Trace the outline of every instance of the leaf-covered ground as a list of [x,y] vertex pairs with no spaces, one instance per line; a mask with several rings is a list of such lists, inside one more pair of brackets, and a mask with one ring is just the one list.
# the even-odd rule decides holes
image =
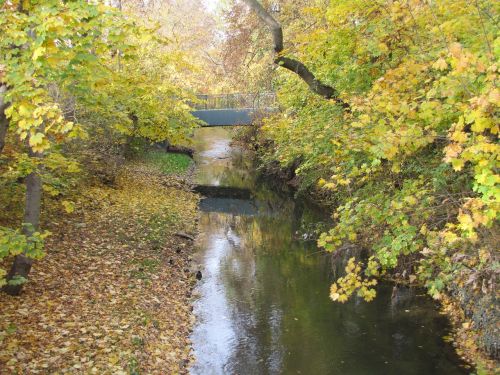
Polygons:
[[23,373],[41,373],[150,374],[185,373],[190,360],[189,334],[192,323],[190,291],[195,281],[189,267],[192,242],[175,234],[182,233],[192,234],[195,230],[197,199],[182,178],[162,175],[158,169],[142,164],[132,164],[125,168],[114,187],[91,187],[86,190],[74,213],[46,219],[53,234],[46,244],[47,256],[36,264],[21,297],[11,297],[0,293],[0,374]]

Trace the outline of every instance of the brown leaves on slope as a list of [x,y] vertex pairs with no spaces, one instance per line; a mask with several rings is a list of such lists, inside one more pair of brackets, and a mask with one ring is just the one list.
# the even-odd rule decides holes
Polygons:
[[192,242],[173,236],[177,232],[194,233],[197,197],[186,189],[172,187],[172,177],[161,176],[149,168],[136,165],[127,167],[118,180],[118,188],[96,187],[88,188],[74,215],[51,216],[50,230],[53,234],[47,244],[47,256],[35,265],[30,281],[21,297],[15,298],[0,294],[0,374],[25,373],[90,373],[101,374],[138,373],[159,374],[184,373],[190,359],[190,347],[188,337],[192,323],[189,295],[194,280],[188,269]]

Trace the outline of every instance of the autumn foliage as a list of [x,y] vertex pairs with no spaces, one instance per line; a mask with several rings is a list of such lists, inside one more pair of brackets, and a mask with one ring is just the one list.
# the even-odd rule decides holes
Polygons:
[[[14,214],[0,228],[0,259],[14,256],[24,262],[23,270],[12,269],[8,287],[24,283],[32,261],[44,257],[43,244],[49,233],[39,227],[42,190],[46,197],[57,199],[69,213],[74,209],[71,195],[76,193],[76,180],[86,175],[98,176],[95,166],[100,164],[104,181],[112,182],[113,167],[123,155],[137,151],[137,145],[166,141],[171,143],[186,142],[196,124],[186,103],[193,98],[176,83],[176,76],[185,66],[181,53],[174,54],[168,53],[169,41],[154,28],[132,14],[127,14],[102,2],[49,0],[45,1],[0,1],[0,73],[1,98],[7,105],[2,114],[2,146],[5,140],[0,166],[1,200],[10,204]],[[26,184],[26,200],[23,218],[16,216],[22,211],[22,184]],[[6,284],[6,270],[0,267],[0,286]]]
[[[296,57],[308,66],[322,82],[336,88],[349,110],[313,94],[297,76],[276,67],[273,84],[278,91],[282,112],[266,120],[256,139],[262,161],[268,166],[278,161],[283,168],[294,167],[302,191],[317,191],[335,207],[333,227],[317,241],[322,248],[337,254],[348,254],[353,244],[368,250],[367,259],[351,259],[346,266],[346,275],[331,286],[331,299],[342,302],[356,295],[368,300],[374,298],[376,280],[382,276],[395,278],[400,282],[425,285],[432,296],[439,299],[447,295],[454,295],[469,314],[480,305],[493,326],[499,311],[493,302],[498,275],[499,155],[500,148],[498,142],[500,93],[498,85],[500,42],[497,25],[499,6],[496,1],[426,0],[392,1],[343,0],[332,2],[282,1],[281,13],[275,15],[284,26],[287,49],[281,55]],[[271,39],[249,39],[247,45],[252,49],[267,49],[270,54]],[[494,354],[494,343],[481,331],[484,327],[477,323],[478,341]],[[270,60],[246,61],[254,71],[260,71]],[[249,13],[245,16],[254,21],[257,17]]]

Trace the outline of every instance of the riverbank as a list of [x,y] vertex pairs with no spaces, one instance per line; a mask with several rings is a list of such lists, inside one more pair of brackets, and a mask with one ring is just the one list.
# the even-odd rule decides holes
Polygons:
[[[480,369],[480,374],[495,374],[499,372],[498,351],[498,301],[496,295],[487,295],[476,287],[462,281],[451,284],[450,289],[442,292],[437,300],[440,304],[440,312],[448,317],[452,328],[450,335],[446,336],[445,340],[452,343],[460,357],[465,361]],[[261,165],[263,178],[272,179],[280,181],[284,188],[297,192],[297,188],[300,184],[300,179],[291,168],[280,169],[277,163]],[[313,188],[300,191],[299,196],[307,195],[312,202],[323,210],[333,211],[334,204],[334,198],[323,190]],[[396,269],[384,276],[385,279],[408,288],[423,288],[426,286],[416,280],[411,283],[405,276],[411,273],[412,269]],[[405,263],[414,263],[410,261]]]
[[[447,286],[435,298],[440,302],[441,312],[447,316],[452,324],[452,334],[446,337],[447,341],[451,342],[461,357],[469,363],[472,363],[485,373],[496,373],[498,366],[498,300],[494,291],[481,278],[488,274],[476,275],[464,278],[460,273],[455,273]],[[334,190],[321,188],[316,182],[322,172],[320,170],[295,173],[303,167],[300,160],[286,166],[282,165],[270,156],[278,145],[274,145],[257,130],[253,129],[244,129],[237,134],[237,141],[240,146],[245,146],[255,153],[259,170],[263,179],[273,181],[273,186],[280,186],[298,196],[306,198],[326,212],[334,213],[338,207],[339,203],[346,199],[347,192],[352,195],[353,191]],[[399,265],[385,274],[383,278],[411,288],[424,287],[426,281],[414,275],[418,273],[419,261],[426,258],[418,254],[400,254]],[[369,236],[358,235],[352,245],[348,243],[336,254],[340,260],[355,256],[343,253],[354,247],[362,249],[372,249],[377,227],[371,224],[372,231]],[[451,199],[442,203],[443,211],[454,212],[456,202]],[[473,267],[484,261],[466,257],[462,259],[469,267]],[[496,243],[494,239],[485,238],[483,245],[487,246]],[[438,248],[428,251],[438,253]],[[433,223],[431,215],[428,223]],[[333,220],[338,223],[338,219]]]
[[185,174],[165,175],[166,162],[155,157],[145,161],[129,163],[123,168],[113,186],[99,185],[86,187],[76,202],[74,213],[68,214],[49,207],[46,216],[47,228],[52,234],[46,242],[47,256],[36,264],[20,298],[0,294],[0,373],[78,373],[113,374],[166,373],[186,373],[191,358],[189,336],[193,321],[190,303],[190,292],[196,279],[189,270],[193,245],[189,235],[195,233],[198,197],[190,191],[189,176]]

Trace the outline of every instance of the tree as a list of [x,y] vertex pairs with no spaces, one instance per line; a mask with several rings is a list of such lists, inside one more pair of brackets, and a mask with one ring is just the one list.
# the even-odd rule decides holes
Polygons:
[[[183,59],[179,54],[171,56],[165,53],[166,40],[155,35],[154,29],[144,27],[135,19],[124,15],[120,10],[107,7],[98,2],[49,0],[42,2],[19,1],[3,3],[0,7],[2,14],[0,18],[0,101],[0,136],[8,129],[18,137],[9,137],[9,155],[2,161],[0,177],[16,182],[22,181],[26,184],[24,214],[21,229],[0,226],[0,258],[16,256],[6,281],[4,271],[0,269],[0,286],[8,283],[3,290],[14,295],[19,294],[35,259],[43,257],[43,241],[47,234],[39,231],[43,192],[48,192],[48,197],[61,195],[64,187],[57,175],[79,172],[75,151],[87,146],[86,139],[92,137],[99,143],[103,133],[114,134],[113,146],[120,146],[126,136],[136,137],[155,142],[166,140],[181,141],[187,139],[195,123],[186,103],[190,98],[171,77]],[[3,146],[5,136],[0,138]]]
[[212,89],[216,84],[218,80],[214,73],[221,68],[213,56],[217,56],[216,43],[219,38],[218,33],[216,15],[207,9],[203,1],[193,0],[174,1],[170,0],[141,1],[135,0],[122,0],[123,10],[133,12],[150,23],[154,22],[158,29],[158,35],[168,39],[169,43],[163,46],[161,52],[167,52],[174,56],[183,56],[183,60],[177,66],[185,68],[176,73],[175,80],[182,83],[184,88],[199,93],[206,92],[208,88]]
[[[37,235],[39,230],[42,198],[42,180],[39,169],[41,165],[37,165],[33,171],[25,178],[26,191],[25,198],[25,203],[22,234],[25,236],[28,249],[37,239]],[[19,295],[22,289],[24,281],[27,280],[29,274],[35,257],[33,257],[29,251],[25,250],[16,256],[13,264],[7,278],[11,282],[4,286],[5,292],[11,295]],[[29,146],[29,156],[32,160],[43,159],[43,153],[35,151]],[[29,137],[26,142],[29,144]]]
[[[331,103],[314,97],[298,87],[296,78],[279,75],[276,80],[282,112],[266,120],[259,132],[261,160],[279,162],[283,167],[296,169],[301,189],[317,189],[330,195],[336,206],[332,228],[320,237],[319,245],[329,251],[345,254],[352,244],[369,250],[371,258],[349,262],[345,275],[331,289],[332,300],[344,302],[351,296],[358,295],[370,300],[374,297],[373,286],[376,278],[388,273],[404,275],[409,283],[421,282],[436,299],[448,291],[468,285],[470,294],[478,292],[483,282],[479,298],[491,296],[496,274],[495,268],[500,196],[499,183],[498,107],[500,103],[498,80],[499,37],[496,21],[499,6],[488,0],[472,3],[462,0],[442,0],[431,2],[422,0],[369,2],[361,0],[318,1],[298,17],[306,2],[282,0],[282,23],[298,42],[291,48],[301,61],[307,61],[321,77],[326,77],[352,106],[354,112],[346,117]],[[279,25],[273,24],[277,40],[281,38]],[[253,39],[256,46],[262,41]]]
[[346,109],[350,108],[349,104],[345,102],[339,97],[339,93],[335,88],[324,83],[317,79],[315,75],[300,61],[289,57],[283,56],[284,49],[283,32],[281,24],[262,6],[258,0],[243,0],[271,30],[274,43],[274,51],[276,55],[274,62],[278,65],[298,75],[309,87],[315,93],[327,99],[332,99]]

